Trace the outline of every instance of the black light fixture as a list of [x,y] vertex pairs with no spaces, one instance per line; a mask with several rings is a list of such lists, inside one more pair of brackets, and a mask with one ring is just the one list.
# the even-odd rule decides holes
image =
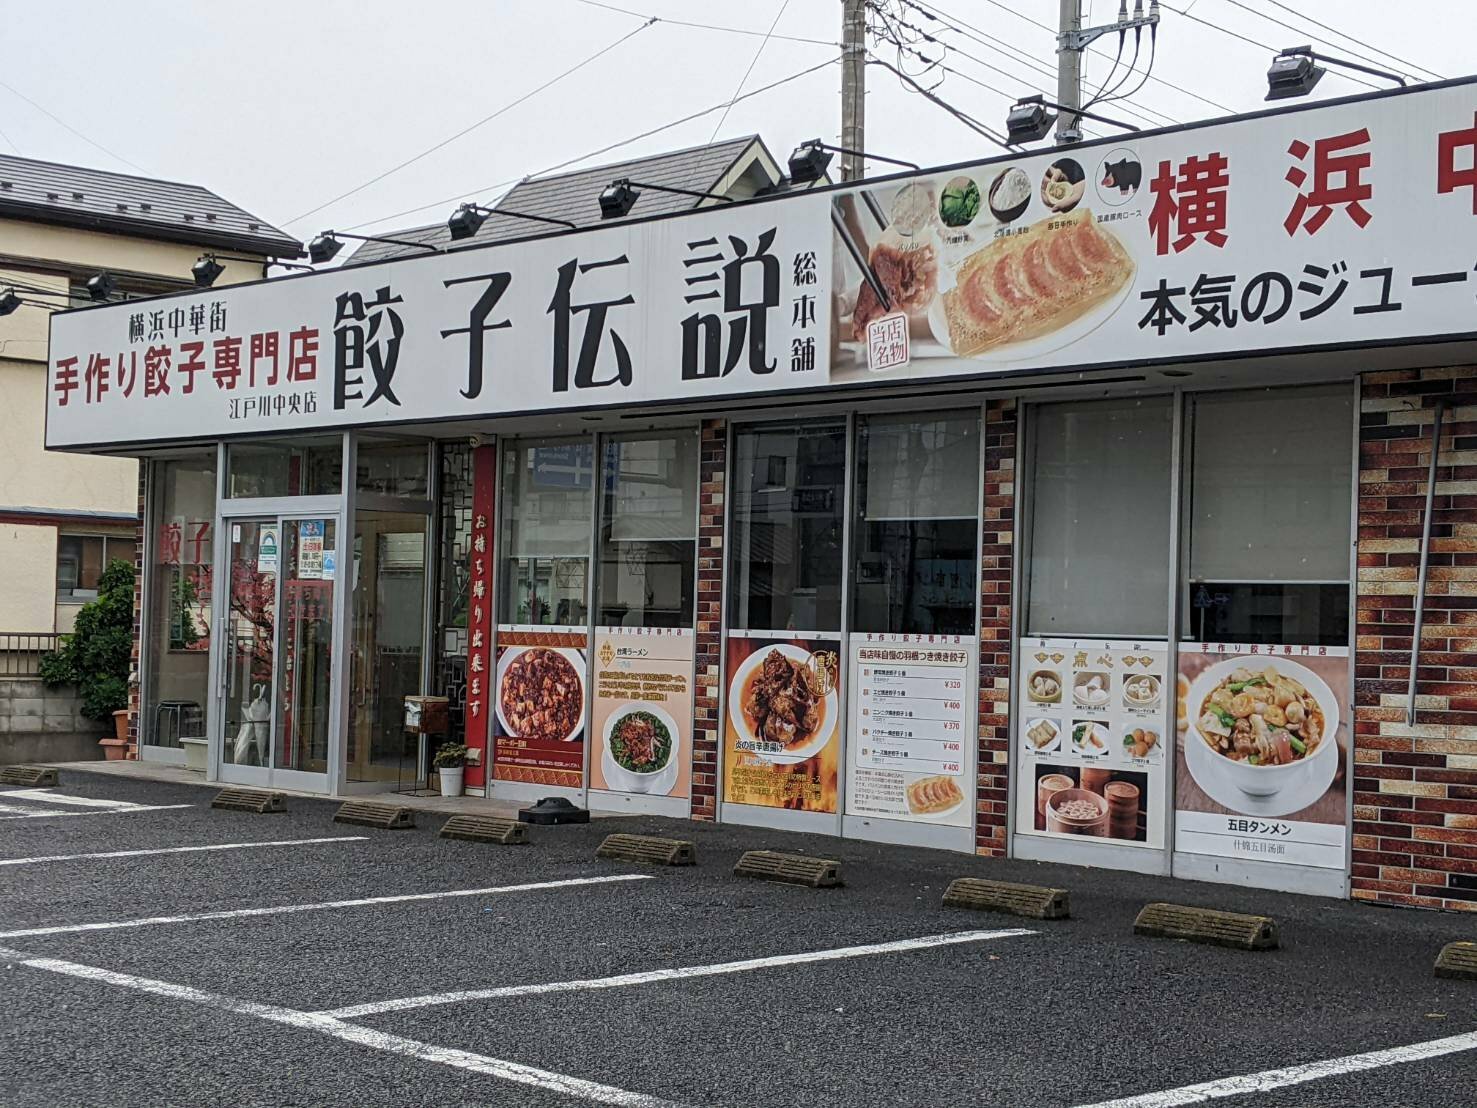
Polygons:
[[1314,52],[1309,44],[1282,50],[1274,59],[1267,73],[1268,90],[1265,100],[1269,101],[1299,97],[1309,94],[1327,71],[1315,63],[1319,61],[1394,81],[1401,86],[1406,86],[1406,80],[1397,74],[1327,55]]
[[475,236],[490,215],[504,216],[555,225],[578,231],[578,225],[570,221],[549,217],[528,214],[502,209],[493,209],[470,203],[464,203],[448,218],[448,227],[452,241],[459,241]]
[[203,254],[191,268],[192,277],[196,286],[202,288],[211,287],[224,270],[224,266],[220,264],[212,254]]
[[631,186],[629,180],[614,181],[600,193],[599,202],[602,219],[619,218],[628,214],[641,194]]
[[616,218],[628,214],[641,194],[639,190],[646,189],[701,199],[708,199],[731,203],[735,202],[735,198],[722,194],[646,182],[634,181],[628,178],[621,178],[614,181],[601,192],[599,198],[602,219]]
[[[1045,100],[1041,94],[1020,98],[1007,114],[1006,123],[1007,140],[1015,145],[1038,141],[1049,135],[1057,118],[1049,109],[1075,117],[1086,118],[1118,127],[1134,133],[1140,129],[1126,122],[1078,108],[1069,107]],[[1080,133],[1065,141],[1074,142],[1081,141]],[[1059,135],[1058,142],[1065,140]]]
[[7,289],[0,296],[0,317],[8,316],[14,312],[21,306],[22,300],[13,290]]
[[791,153],[787,165],[791,185],[808,184],[821,180],[827,171],[833,153],[889,163],[917,170],[920,166],[914,162],[882,156],[828,144],[817,138],[802,143]]
[[106,301],[116,290],[116,284],[111,274],[105,271],[97,273],[87,280],[85,287],[88,297],[95,301]]
[[273,258],[250,258],[207,253],[200,256],[191,271],[196,285],[203,288],[212,286],[225,268],[220,262],[236,262],[248,265],[260,265],[265,269],[272,266],[312,273],[312,266],[286,262]]
[[332,260],[342,249],[343,243],[339,240],[346,238],[358,241],[368,241],[386,243],[425,250],[431,253],[440,253],[440,249],[428,243],[377,236],[369,236],[329,230],[319,234],[310,243],[308,249],[310,261],[316,265]]

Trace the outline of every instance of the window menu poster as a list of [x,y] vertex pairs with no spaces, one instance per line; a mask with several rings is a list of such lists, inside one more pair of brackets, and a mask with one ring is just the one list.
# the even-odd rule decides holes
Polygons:
[[840,640],[835,636],[813,638],[800,631],[792,637],[777,637],[771,632],[730,632],[726,642],[727,687],[724,735],[724,802],[829,814],[836,814],[838,801],[841,691],[839,670]]
[[1030,637],[1020,641],[1015,737],[1020,798],[1017,804],[1017,833],[1053,837],[1077,836],[1162,849],[1167,786],[1164,726],[1167,694],[1167,651],[1164,643]]
[[973,740],[973,704],[971,675],[979,660],[975,638],[940,634],[852,634],[850,643],[851,723],[849,734],[846,814],[968,827],[972,819],[969,747]]
[[690,792],[695,637],[691,628],[607,628],[596,629],[591,765],[591,788],[686,799]]
[[1193,643],[1182,643],[1178,652],[1175,847],[1178,852],[1344,870],[1347,827],[1350,659],[1347,648],[1299,645]]
[[498,627],[493,703],[494,739],[493,778],[498,781],[576,788],[582,788],[586,706],[586,632],[578,630],[536,630]]

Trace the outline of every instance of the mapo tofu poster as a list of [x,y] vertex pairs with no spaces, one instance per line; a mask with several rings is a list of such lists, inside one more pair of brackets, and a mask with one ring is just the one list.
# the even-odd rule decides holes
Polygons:
[[579,789],[583,785],[586,697],[585,633],[499,631],[496,655],[493,776],[495,780]]
[[840,640],[731,637],[727,640],[726,673],[727,687],[724,750],[724,801],[730,803],[830,814],[837,812],[841,713]]

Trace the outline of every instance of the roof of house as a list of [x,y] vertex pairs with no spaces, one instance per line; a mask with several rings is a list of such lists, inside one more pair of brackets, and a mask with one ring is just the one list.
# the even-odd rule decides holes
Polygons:
[[303,256],[303,245],[293,237],[201,186],[0,154],[0,216],[12,218],[286,258]]
[[[774,160],[757,134],[731,140],[519,182],[494,205],[493,209],[568,221],[583,227],[615,222],[601,219],[599,193],[614,181],[623,178],[697,192],[712,192],[740,163],[758,156],[768,167],[765,184],[773,184],[778,178]],[[475,236],[460,243],[503,241],[556,230],[555,226],[508,215],[490,214]],[[626,218],[644,218],[689,210],[703,203],[702,198],[636,187],[641,195]],[[449,210],[439,222],[400,231],[384,231],[385,237],[443,247],[452,243],[446,221]],[[420,253],[413,248],[380,242],[365,242],[350,258],[351,265]]]

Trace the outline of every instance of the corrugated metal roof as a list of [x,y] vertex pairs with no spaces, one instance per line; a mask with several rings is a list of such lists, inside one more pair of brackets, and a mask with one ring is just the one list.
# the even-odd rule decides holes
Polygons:
[[286,258],[302,256],[302,245],[289,235],[201,186],[0,154],[0,215],[207,246],[217,246]]
[[[519,182],[496,204],[494,208],[571,221],[582,227],[602,224],[599,203],[599,193],[614,180],[625,178],[700,192],[711,190],[752,145],[764,146],[756,134],[732,140]],[[473,239],[461,240],[458,246],[473,242],[493,242],[557,230],[553,225],[491,214]],[[647,217],[689,210],[703,202],[699,198],[644,189],[627,218]],[[439,222],[405,230],[384,232],[384,236],[443,247],[451,242],[446,222],[449,209]],[[413,249],[392,244],[367,242],[350,257],[350,265],[421,253]]]

